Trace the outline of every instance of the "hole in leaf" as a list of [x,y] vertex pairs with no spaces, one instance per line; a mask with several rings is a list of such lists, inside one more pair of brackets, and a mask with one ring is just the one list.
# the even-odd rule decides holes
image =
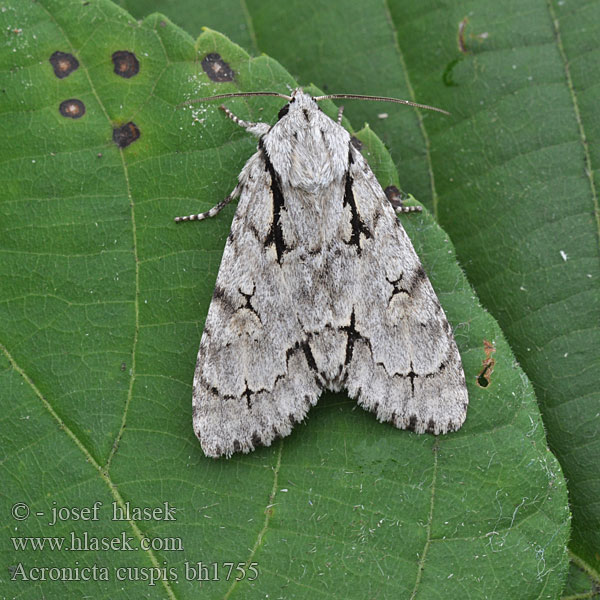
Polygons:
[[490,365],[486,365],[480,373],[477,378],[477,385],[483,388],[487,387],[490,383],[490,376],[492,368]]

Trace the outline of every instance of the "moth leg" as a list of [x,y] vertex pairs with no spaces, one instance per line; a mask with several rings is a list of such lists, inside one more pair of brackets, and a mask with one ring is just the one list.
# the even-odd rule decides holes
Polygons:
[[175,217],[175,223],[190,221],[202,220],[216,216],[229,202],[238,196],[241,190],[241,184],[238,184],[234,190],[223,200],[209,210],[202,213],[185,216]]
[[418,212],[422,212],[422,207],[420,206],[406,206],[400,205],[394,209],[397,214],[405,213]]
[[343,112],[344,110],[344,106],[342,105],[338,108],[337,123],[339,125],[341,125]]
[[265,134],[269,131],[271,126],[269,124],[260,122],[251,122],[245,121],[239,118],[223,105],[219,108],[224,111],[227,116],[235,123],[241,127],[245,128],[249,132],[253,134],[257,137],[259,137]]

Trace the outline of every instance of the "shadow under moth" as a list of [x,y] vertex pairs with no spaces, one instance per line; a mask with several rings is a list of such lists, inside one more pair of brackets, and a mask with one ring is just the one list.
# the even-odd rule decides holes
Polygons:
[[268,92],[224,94],[210,99],[245,95],[278,95],[288,100],[274,124],[244,122],[222,106],[228,117],[259,138],[258,151],[247,161],[230,196],[205,213],[176,218],[176,222],[203,219],[216,215],[231,199],[240,198],[226,244],[200,344],[193,385],[193,426],[205,454],[212,457],[252,451],[257,445],[270,445],[275,438],[289,435],[294,425],[302,420],[324,390],[345,391],[364,408],[401,429],[438,434],[458,430],[466,418],[468,395],[461,360],[449,323],[411,243],[377,179],[341,124],[341,108],[336,122],[322,112],[316,101],[332,98],[362,98],[349,95],[313,97],[296,88],[290,96]]

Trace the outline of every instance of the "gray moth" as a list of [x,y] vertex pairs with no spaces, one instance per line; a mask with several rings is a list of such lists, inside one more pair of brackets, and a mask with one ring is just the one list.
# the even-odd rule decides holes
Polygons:
[[341,123],[341,108],[337,122],[321,112],[316,99],[296,88],[273,124],[244,122],[222,106],[229,118],[259,138],[258,151],[247,161],[230,196],[205,213],[179,218],[175,221],[199,220],[216,215],[230,200],[240,197],[222,258],[199,349],[193,384],[193,427],[206,456],[216,457],[251,451],[258,445],[268,446],[278,437],[287,436],[316,403],[323,390],[344,391],[362,407],[374,413],[379,421],[419,433],[442,434],[459,429],[466,418],[468,395],[461,360],[449,323],[415,251],[375,175]]

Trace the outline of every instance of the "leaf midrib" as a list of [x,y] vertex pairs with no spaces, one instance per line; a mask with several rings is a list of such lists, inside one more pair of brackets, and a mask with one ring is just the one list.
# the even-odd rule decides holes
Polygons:
[[556,44],[564,67],[566,80],[573,107],[574,112],[578,127],[581,144],[583,148],[585,160],[585,174],[588,180],[590,187],[596,220],[596,225],[597,239],[600,244],[600,213],[598,200],[598,196],[594,181],[592,163],[580,110],[571,75],[569,63],[562,40],[559,24],[559,20],[552,4],[551,0],[547,0],[547,5],[554,29]]

